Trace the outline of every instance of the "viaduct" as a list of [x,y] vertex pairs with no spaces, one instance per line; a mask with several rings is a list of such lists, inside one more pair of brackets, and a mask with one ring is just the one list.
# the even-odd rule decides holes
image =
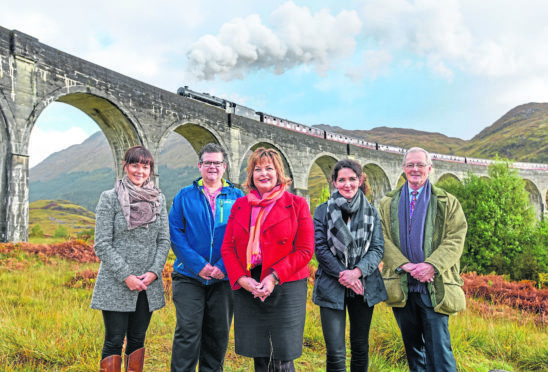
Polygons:
[[[35,38],[18,31],[0,28],[0,241],[27,241],[28,228],[29,140],[34,125],[41,112],[51,103],[57,101],[72,105],[91,117],[99,126],[109,142],[117,169],[117,176],[122,175],[122,160],[125,149],[139,143],[150,149],[156,159],[168,134],[173,131],[187,139],[196,152],[207,142],[217,142],[227,149],[229,156],[228,178],[238,178],[240,167],[247,162],[249,151],[261,146],[275,148],[283,155],[287,170],[293,181],[293,192],[308,197],[308,177],[313,164],[318,165],[327,177],[336,161],[351,156],[363,165],[373,190],[373,200],[376,204],[386,192],[396,186],[402,175],[401,154],[378,151],[339,142],[331,141],[259,122],[229,113],[222,109],[157,88],[60,51],[41,43]],[[546,210],[546,196],[548,192],[548,172],[536,170],[520,170],[519,174],[526,182],[532,201],[540,217]],[[444,177],[464,178],[468,171],[487,176],[486,166],[435,161],[431,177],[434,182]],[[160,182],[162,175],[155,175]]]

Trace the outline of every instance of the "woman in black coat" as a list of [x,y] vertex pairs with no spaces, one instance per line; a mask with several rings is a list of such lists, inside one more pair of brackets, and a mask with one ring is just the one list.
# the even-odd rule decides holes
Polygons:
[[387,299],[385,287],[378,267],[383,256],[384,242],[380,220],[377,210],[365,198],[365,176],[359,163],[349,159],[337,162],[333,170],[332,181],[336,189],[327,201],[316,208],[314,217],[315,237],[315,252],[319,265],[316,275],[313,296],[313,302],[320,307],[321,322],[326,346],[326,372],[346,371],[345,325],[347,310],[350,320],[351,372],[368,370],[369,332],[374,305]]

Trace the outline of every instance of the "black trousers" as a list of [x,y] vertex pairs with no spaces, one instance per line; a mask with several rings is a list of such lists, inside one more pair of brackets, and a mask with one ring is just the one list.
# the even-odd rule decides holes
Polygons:
[[206,285],[192,278],[173,272],[172,277],[173,300],[176,310],[176,327],[173,341],[171,365],[171,372],[195,371],[198,363],[200,372],[211,371],[222,371],[228,342],[233,313],[233,307],[232,290],[228,281],[219,282],[215,284]]
[[[350,322],[350,333],[351,359],[350,368],[352,372],[364,372],[368,370],[369,333],[374,307],[369,307],[362,296],[345,297],[345,306],[348,311]],[[346,349],[345,340],[346,310],[337,310],[325,307],[320,307],[320,312],[322,329],[326,346],[326,371],[331,372],[346,371]]]
[[152,314],[149,309],[146,291],[140,291],[138,298],[135,312],[128,312],[102,311],[105,328],[105,339],[102,352],[102,359],[112,355],[121,355],[124,341],[127,335],[127,341],[125,353],[128,355],[134,351],[144,347],[144,343],[148,326],[149,326]]

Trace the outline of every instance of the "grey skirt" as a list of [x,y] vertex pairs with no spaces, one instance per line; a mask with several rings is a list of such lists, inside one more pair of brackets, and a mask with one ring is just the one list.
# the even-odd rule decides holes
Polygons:
[[[277,286],[269,297],[263,302],[242,288],[234,292],[234,320],[235,352],[240,355],[248,357],[267,357],[284,361],[289,361],[299,358],[302,354],[303,337],[306,314],[307,288],[307,279],[287,282]],[[254,269],[251,276],[257,279],[254,274],[258,271]]]

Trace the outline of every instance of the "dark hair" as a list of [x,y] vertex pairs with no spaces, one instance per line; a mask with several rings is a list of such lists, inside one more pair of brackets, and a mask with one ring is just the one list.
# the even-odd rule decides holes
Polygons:
[[154,161],[151,152],[143,146],[138,145],[130,148],[125,152],[123,162],[124,160],[124,166],[131,164],[137,164],[135,163],[145,164],[150,166],[150,174],[153,175],[154,173]]
[[366,196],[367,194],[367,175],[363,171],[362,167],[357,161],[350,159],[343,159],[336,163],[333,169],[331,178],[333,185],[337,179],[339,171],[345,168],[352,170],[358,178],[362,179],[363,181],[359,188]]
[[221,153],[223,157],[223,162],[228,162],[228,155],[226,151],[223,147],[218,144],[214,143],[208,143],[202,147],[198,154],[199,162],[203,161],[202,160],[202,155],[205,153]]
[[247,178],[243,186],[247,190],[251,190],[256,189],[253,179],[253,172],[256,165],[266,160],[264,159],[269,159],[272,163],[276,171],[277,177],[277,185],[283,184],[287,185],[291,184],[291,179],[285,175],[282,159],[280,155],[276,150],[272,149],[261,148],[257,148],[251,155],[248,162],[247,169]]

